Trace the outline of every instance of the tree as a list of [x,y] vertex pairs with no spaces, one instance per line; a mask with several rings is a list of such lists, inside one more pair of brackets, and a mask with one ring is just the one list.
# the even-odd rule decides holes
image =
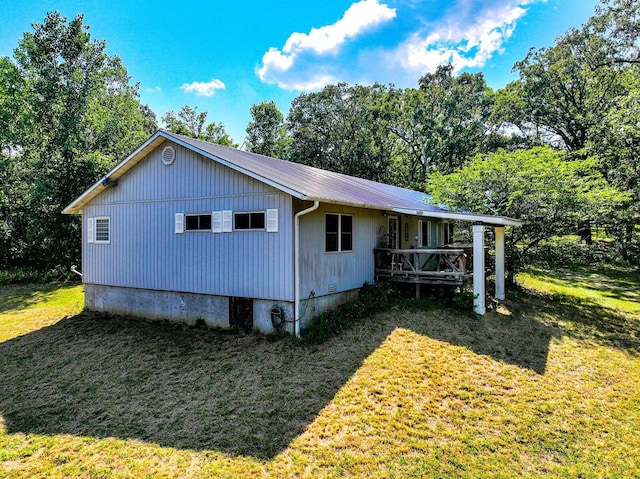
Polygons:
[[286,147],[288,143],[284,126],[283,115],[273,101],[264,101],[260,103],[252,105],[250,109],[252,120],[248,125],[246,129],[247,135],[246,141],[247,149],[252,152],[268,156],[277,157],[281,158],[286,156]]
[[220,122],[221,123],[211,123],[206,127],[206,131],[203,138],[207,141],[229,147],[236,148],[238,147],[238,144],[233,141],[230,136],[226,132],[224,124]]
[[611,217],[612,211],[629,199],[627,195],[610,186],[597,169],[595,157],[585,160],[568,159],[566,153],[555,150],[547,146],[513,152],[500,151],[486,155],[477,155],[462,168],[451,174],[433,173],[427,181],[427,190],[432,196],[435,203],[443,203],[454,209],[471,210],[475,213],[512,217],[523,221],[522,227],[512,229],[507,241],[508,255],[513,273],[527,261],[528,256],[541,241],[554,237],[573,233],[578,222],[586,218],[602,223]]
[[463,165],[465,161],[476,153],[482,150],[491,128],[488,122],[493,102],[493,93],[487,85],[482,73],[471,74],[463,73],[454,77],[452,64],[439,66],[433,74],[426,74],[419,79],[419,90],[424,93],[422,108],[415,110],[428,120],[419,123],[423,128],[422,135],[427,142],[425,149],[428,153],[430,166],[444,172],[450,172]]
[[226,132],[223,123],[213,123],[206,125],[208,113],[205,111],[198,113],[198,107],[191,107],[188,105],[184,105],[177,114],[172,110],[166,112],[162,119],[163,123],[166,125],[166,129],[174,133],[220,144],[224,146],[237,147],[237,145]]
[[293,161],[354,176],[383,182],[388,181],[394,140],[389,136],[391,115],[388,105],[388,88],[377,84],[370,87],[357,85],[349,86],[343,82],[336,85],[330,85],[318,92],[301,95],[294,99],[286,123],[292,140],[290,157]]
[[594,58],[599,57],[602,41],[598,37],[586,36],[581,32],[573,30],[561,37],[553,47],[531,50],[525,58],[514,66],[514,70],[518,71],[520,78],[509,85],[499,96],[497,113],[503,120],[516,126],[536,143],[549,144],[575,152],[582,150],[599,126],[601,114],[614,107],[618,99],[624,92],[619,83],[618,71],[609,67],[594,69]]
[[139,103],[138,86],[129,84],[130,79],[119,58],[106,56],[105,42],[92,40],[81,14],[69,22],[57,12],[49,12],[42,24],[33,24],[33,32],[26,32],[14,52],[15,62],[3,58],[0,70],[0,101],[5,102],[9,91],[18,100],[9,119],[3,118],[8,124],[9,140],[3,139],[3,148],[11,148],[1,167],[0,177],[14,186],[4,191],[10,206],[4,206],[5,256],[1,258],[2,266],[30,266],[42,268],[59,264],[67,266],[79,259],[80,245],[79,218],[60,214],[61,210],[156,129],[149,115]]

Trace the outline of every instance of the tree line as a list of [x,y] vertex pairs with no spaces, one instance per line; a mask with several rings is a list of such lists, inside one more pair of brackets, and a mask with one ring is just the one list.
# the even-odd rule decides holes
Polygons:
[[[515,267],[526,264],[550,237],[581,232],[588,243],[595,225],[610,238],[609,247],[616,256],[637,265],[640,252],[640,71],[640,7],[632,0],[602,0],[594,15],[580,28],[570,29],[551,46],[532,50],[513,67],[519,78],[496,92],[487,85],[482,73],[456,75],[451,64],[421,76],[415,89],[376,84],[368,86],[339,83],[295,98],[286,117],[271,100],[252,105],[243,146],[250,151],[356,176],[428,192],[434,200],[458,208],[522,219],[525,225],[508,236],[510,260]],[[81,15],[69,21],[53,11],[20,40],[12,58],[0,58],[0,269],[27,267],[45,269],[80,261],[80,229],[77,217],[60,215],[61,210],[157,129],[156,115],[140,101],[139,92],[118,57],[105,55],[105,42],[92,39]],[[232,147],[239,146],[226,132],[223,123],[207,123],[208,114],[186,104],[179,112],[168,111],[161,119],[167,130]]]

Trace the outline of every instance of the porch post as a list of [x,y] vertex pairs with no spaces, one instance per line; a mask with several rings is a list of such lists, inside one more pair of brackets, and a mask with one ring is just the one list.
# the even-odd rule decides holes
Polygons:
[[473,224],[473,293],[476,298],[474,300],[474,310],[477,314],[484,315],[486,311],[485,302],[485,263],[484,240],[484,234],[485,226],[482,224]]
[[501,300],[505,300],[505,260],[504,237],[504,226],[497,226],[494,228],[495,236],[495,298]]

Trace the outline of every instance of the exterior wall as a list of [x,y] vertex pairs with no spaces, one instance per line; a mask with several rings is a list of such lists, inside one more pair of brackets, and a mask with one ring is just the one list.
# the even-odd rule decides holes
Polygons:
[[[373,250],[377,245],[379,228],[384,218],[378,210],[361,209],[322,203],[319,209],[300,218],[301,299],[307,299],[313,290],[317,302],[322,296],[359,289],[365,281],[372,283],[374,279],[374,263]],[[353,251],[325,253],[325,222],[324,218],[326,213],[353,214]]]
[[[178,145],[173,145],[176,150],[176,161],[167,167],[161,160],[162,149],[170,142],[165,142],[120,179],[116,187],[106,189],[83,209],[83,278],[85,283],[142,289],[193,293],[285,301],[293,301],[293,263],[292,200],[290,196]],[[229,233],[212,233],[208,231],[186,231],[182,234],[175,234],[175,213],[200,214],[223,210],[242,211],[262,211],[273,208],[278,209],[278,232],[252,231],[236,231]],[[87,217],[110,216],[110,244],[87,244]]]

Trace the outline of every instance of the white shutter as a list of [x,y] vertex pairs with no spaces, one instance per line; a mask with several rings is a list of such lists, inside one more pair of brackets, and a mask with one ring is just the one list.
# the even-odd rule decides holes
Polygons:
[[175,232],[176,234],[180,234],[184,233],[184,214],[182,213],[176,213],[175,216]]
[[214,211],[212,214],[212,232],[215,233],[221,233],[223,230],[223,228],[222,211]]
[[94,222],[94,218],[87,218],[87,242],[90,243],[94,243],[95,231]]
[[230,210],[224,210],[226,211],[222,211],[222,231],[225,232],[233,232],[232,211]]
[[278,233],[278,209],[266,209],[266,232]]

